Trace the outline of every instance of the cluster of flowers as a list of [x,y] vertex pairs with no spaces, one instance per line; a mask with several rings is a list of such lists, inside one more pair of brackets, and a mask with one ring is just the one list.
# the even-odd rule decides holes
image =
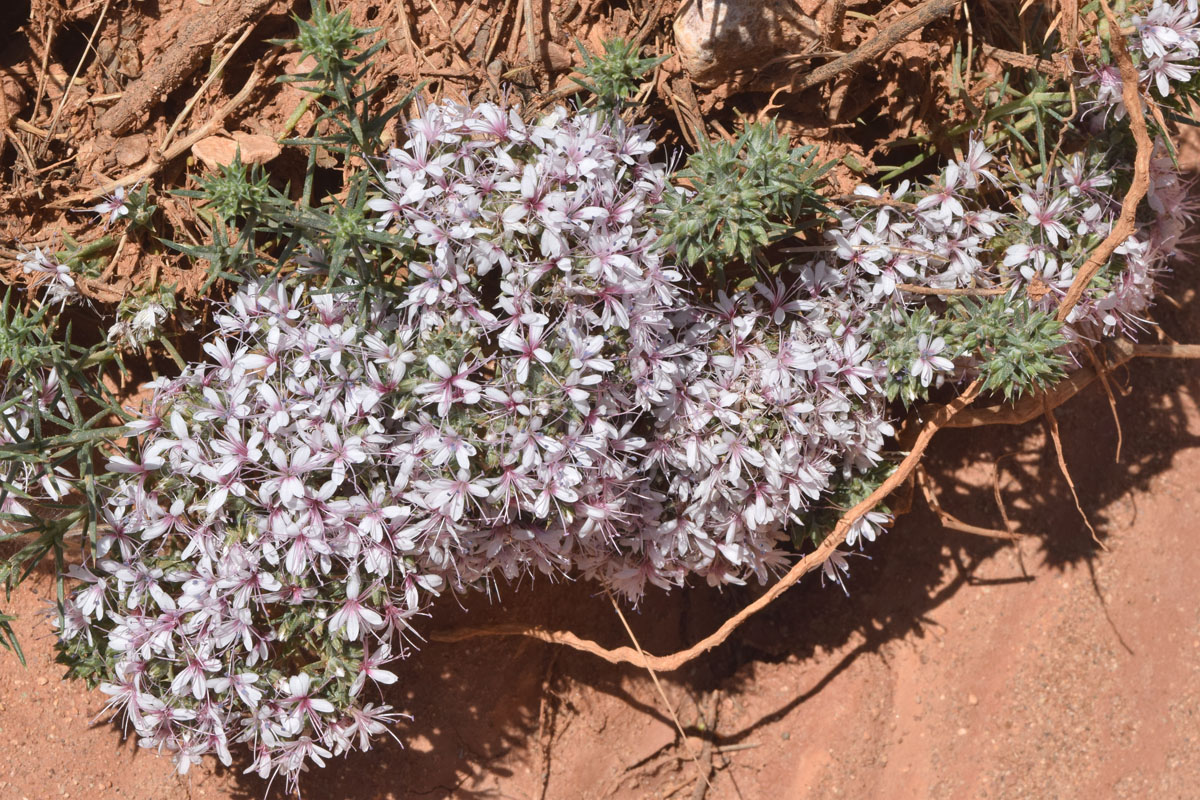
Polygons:
[[[1049,312],[1061,301],[1088,255],[1111,230],[1120,212],[1121,199],[1110,192],[1117,175],[1098,155],[1075,154],[1066,165],[1031,186],[988,169],[995,157],[978,138],[972,138],[963,157],[946,165],[934,185],[916,188],[904,183],[886,198],[865,185],[857,192],[871,203],[840,213],[840,229],[833,231],[835,257],[793,267],[807,271],[829,269],[834,273],[833,282],[852,286],[858,302],[882,311],[906,304],[906,287],[1005,289],[1013,299]],[[1159,152],[1152,162],[1149,202],[1156,216],[1123,242],[1070,314],[1065,332],[1072,341],[1093,341],[1119,334],[1132,336],[1146,327],[1145,312],[1170,259],[1176,256],[1194,211],[1186,189],[1166,152]],[[919,361],[911,370],[932,378],[928,361]]]
[[24,273],[33,277],[34,283],[45,287],[44,298],[47,302],[63,305],[76,300],[81,296],[75,280],[68,265],[61,263],[52,255],[38,248],[20,254],[19,259]]
[[[398,680],[387,665],[408,653],[415,619],[443,589],[460,592],[531,574],[582,575],[635,602],[649,584],[670,588],[695,575],[715,585],[766,578],[786,557],[780,544],[840,479],[880,463],[889,426],[881,384],[890,378],[867,344],[871,321],[909,303],[904,286],[1009,288],[1015,301],[1054,304],[1089,248],[1111,228],[1118,204],[1106,191],[1115,175],[1082,156],[1031,187],[999,172],[993,155],[978,139],[928,187],[903,186],[887,198],[863,188],[863,203],[843,211],[826,249],[776,279],[700,306],[657,241],[654,207],[671,187],[646,132],[604,116],[554,111],[533,125],[501,105],[427,107],[408,127],[405,145],[388,153],[384,196],[372,202],[379,226],[416,251],[402,302],[363,308],[343,295],[269,283],[248,284],[216,318],[219,333],[204,348],[209,360],[159,384],[146,416],[131,426],[137,447],[108,465],[121,476],[93,562],[73,572],[82,584],[66,603],[61,645],[132,723],[143,745],[170,752],[183,769],[208,752],[229,763],[231,741],[253,748],[253,771],[296,778],[305,765],[369,743],[401,715],[368,699],[372,687]],[[1159,218],[1130,238],[1072,318],[1074,335],[1092,338],[1135,326],[1181,230],[1180,183],[1159,159],[1152,202]],[[909,370],[925,385],[961,372],[945,342],[925,337]],[[853,541],[872,540],[888,519],[874,512],[855,523]],[[848,562],[839,554],[826,573],[839,582]],[[1010,192],[1020,207],[996,210]]]
[[[1143,91],[1157,90],[1159,97],[1165,99],[1171,94],[1173,83],[1188,83],[1200,67],[1200,4],[1195,0],[1176,0],[1172,2],[1154,0],[1150,10],[1143,15],[1133,15],[1130,20],[1134,31],[1127,37]],[[1124,118],[1126,110],[1122,93],[1122,81],[1119,68],[1114,64],[1099,64],[1080,82],[1083,87],[1092,87],[1095,95],[1090,102],[1092,107],[1104,111],[1105,118],[1111,109],[1118,120]]]
[[[841,230],[832,232],[837,258],[819,260],[816,267],[833,269],[838,281],[853,286],[858,303],[894,310],[906,302],[904,287],[1008,289],[1008,296],[1047,311],[1059,304],[1091,250],[1109,234],[1119,215],[1122,198],[1113,191],[1119,180],[1118,167],[1099,146],[1078,154],[1031,185],[996,167],[1000,164],[980,138],[972,137],[962,157],[948,164],[930,186],[914,187],[905,181],[886,197],[866,185],[857,191],[869,204],[841,212]],[[1115,335],[1135,336],[1147,327],[1146,312],[1169,262],[1179,255],[1197,208],[1164,140],[1155,143],[1147,202],[1154,215],[1123,242],[1070,314],[1064,331],[1069,340],[1094,342]],[[1137,51],[1144,94],[1152,85],[1165,100],[1177,83],[1187,83],[1200,67],[1200,20],[1196,0],[1157,1],[1145,15],[1132,17],[1135,34],[1129,39]],[[1124,117],[1120,73],[1114,65],[1098,67],[1080,83],[1092,96],[1084,105],[1117,109],[1117,118]],[[927,386],[957,353],[943,353],[944,341],[922,342],[911,369]],[[814,269],[806,263],[794,269]]]
[[205,348],[210,360],[157,387],[153,404],[130,431],[140,437],[136,455],[113,458],[108,468],[127,477],[115,493],[94,565],[74,571],[82,586],[68,602],[62,645],[84,663],[98,650],[103,687],[149,747],[170,751],[183,768],[208,751],[228,761],[228,741],[250,742],[257,771],[295,776],[304,764],[367,742],[395,713],[363,702],[366,687],[396,678],[384,665],[401,654],[412,619],[443,586],[458,591],[534,572],[583,574],[636,601],[646,585],[677,586],[694,573],[716,584],[763,578],[783,560],[785,529],[841,475],[877,463],[889,427],[863,340],[864,316],[816,273],[794,286],[765,285],[705,309],[690,303],[656,239],[652,209],[668,186],[666,167],[650,162],[647,133],[601,116],[554,112],[533,127],[504,107],[431,106],[410,125],[406,145],[391,152],[379,223],[416,242],[427,258],[409,264],[410,284],[401,304],[362,309],[344,296],[267,283],[242,289],[216,319],[221,330]]

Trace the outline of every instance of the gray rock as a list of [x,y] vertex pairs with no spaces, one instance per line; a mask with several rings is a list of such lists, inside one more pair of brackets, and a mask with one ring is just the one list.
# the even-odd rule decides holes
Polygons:
[[802,53],[813,48],[823,38],[819,24],[800,9],[794,0],[683,0],[676,14],[674,25],[676,50],[692,80],[699,85],[711,86],[727,82],[744,82],[782,56]]

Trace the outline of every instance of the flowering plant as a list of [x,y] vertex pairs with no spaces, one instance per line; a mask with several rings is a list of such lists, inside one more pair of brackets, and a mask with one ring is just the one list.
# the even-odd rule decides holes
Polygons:
[[[1121,148],[1125,131],[1114,128],[1034,170],[974,133],[963,151],[929,179],[883,192],[866,186],[837,206],[816,199],[813,153],[792,148],[771,125],[750,129],[736,145],[701,146],[682,185],[654,155],[649,131],[610,114],[554,110],[532,121],[506,102],[465,106],[447,102],[418,109],[401,142],[358,173],[346,197],[320,209],[295,207],[258,172],[238,164],[204,180],[198,193],[221,220],[208,247],[180,248],[242,285],[219,311],[202,360],[153,383],[154,396],[107,463],[87,557],[68,572],[78,586],[62,604],[61,647],[72,674],[97,684],[146,745],[171,754],[183,770],[209,752],[229,764],[235,742],[253,750],[252,771],[295,781],[305,766],[359,748],[404,715],[374,700],[377,687],[394,683],[436,595],[491,589],[527,575],[582,576],[633,603],[654,587],[765,581],[787,562],[790,549],[823,540],[831,512],[866,499],[894,467],[890,400],[908,406],[973,378],[1006,397],[1041,389],[1061,377],[1087,342],[1136,331],[1190,212],[1165,150],[1154,163],[1149,213],[1062,323],[1052,313],[1087,256],[1113,229],[1121,204],[1109,193],[1129,177],[1100,154]],[[317,58],[325,99],[363,108],[370,94],[350,96],[346,77],[361,73],[363,54],[338,60],[360,33],[321,11],[299,39]],[[142,345],[170,304],[149,297],[114,335]],[[356,158],[383,128],[380,119],[338,127],[337,143]],[[891,519],[882,507],[852,521],[849,546],[873,542]],[[35,480],[77,482],[66,472],[16,476],[8,512],[21,515]],[[711,262],[750,274],[736,286],[692,280],[690,265]],[[6,441],[19,449],[31,438],[9,384]],[[255,224],[288,242],[274,266],[254,248]],[[781,246],[821,212],[832,220],[803,246]],[[38,408],[69,407],[74,394],[55,385]],[[843,586],[850,564],[837,552],[823,574]],[[1164,49],[1170,36],[1155,29],[1140,40]],[[63,273],[29,257],[55,281]]]
[[878,462],[888,426],[881,401],[865,398],[873,375],[857,319],[834,297],[780,283],[703,308],[687,302],[650,225],[668,179],[643,131],[606,117],[555,112],[529,127],[510,108],[432,106],[410,125],[407,143],[389,153],[383,196],[368,203],[401,244],[415,239],[426,260],[410,262],[404,300],[360,309],[351,295],[249,283],[217,317],[219,337],[204,346],[210,360],[158,384],[153,405],[130,429],[138,443],[108,466],[125,477],[113,491],[94,566],[73,572],[85,584],[68,603],[62,635],[76,674],[98,680],[149,745],[172,751],[183,765],[234,740],[253,743],[257,770],[295,775],[304,763],[346,750],[395,717],[389,708],[362,704],[365,687],[397,679],[386,663],[404,654],[413,619],[444,586],[459,591],[531,572],[584,574],[635,600],[648,582],[667,587],[697,573],[715,584],[766,576],[780,560],[785,527],[839,476]]

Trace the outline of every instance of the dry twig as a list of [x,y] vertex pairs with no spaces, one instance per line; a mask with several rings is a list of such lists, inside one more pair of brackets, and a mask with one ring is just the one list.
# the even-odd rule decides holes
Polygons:
[[110,6],[111,0],[105,1],[98,19],[94,26],[83,51],[61,97],[48,126],[48,131],[46,136],[36,149],[39,155],[44,155],[49,145],[49,140],[56,131],[61,115],[65,108],[71,91],[78,77],[79,73],[88,54],[92,49],[93,42],[104,21]]
[[680,77],[670,81],[669,85],[672,101],[671,105],[680,123],[682,133],[690,145],[694,147],[708,140],[708,134],[700,107],[690,80],[685,77]]
[[456,38],[461,29],[469,22],[473,20],[480,4],[481,0],[472,0],[470,5],[466,12],[460,14],[460,19],[451,30],[451,38]]
[[[1078,370],[1043,394],[1027,396],[1018,402],[999,406],[967,409],[946,424],[947,428],[960,428],[979,427],[998,424],[1021,425],[1043,415],[1047,407],[1053,409],[1063,404],[1098,378],[1098,372],[1093,368],[1089,367]],[[1107,371],[1112,372],[1133,358],[1141,357],[1183,359],[1200,359],[1200,345],[1136,345],[1125,340],[1116,340],[1108,345],[1106,357]],[[931,413],[931,409],[925,408],[918,413]]]
[[1067,466],[1057,420],[1052,409],[1046,407],[1045,414],[1049,432],[1056,452],[1058,465],[1062,474],[1066,480],[1076,507],[1086,526],[1090,532],[1093,540],[1104,550],[1109,550],[1100,539],[1089,518],[1082,506],[1078,496],[1075,484]]
[[506,60],[511,63],[515,61],[522,25],[524,20],[526,5],[524,0],[516,0],[515,15],[508,43],[505,49]]
[[660,18],[664,10],[667,0],[657,0],[655,6],[646,15],[637,33],[633,37],[631,42],[634,47],[640,47],[645,41],[654,29]]
[[1115,463],[1119,463],[1123,442],[1123,432],[1118,412],[1115,395],[1108,378],[1109,370],[1105,368],[1092,348],[1086,347],[1084,349],[1098,375],[1109,402],[1117,435],[1115,458]]
[[407,0],[397,0],[394,5],[399,21],[402,35],[410,51],[413,56],[429,66],[429,61],[423,50],[415,43],[411,30],[412,26],[407,10]]
[[790,83],[789,92],[798,93],[830,81],[845,72],[877,59],[915,31],[947,15],[959,4],[960,0],[926,0],[922,4],[884,28],[874,37],[849,53],[796,78]]
[[42,100],[45,95],[46,84],[49,73],[48,69],[50,52],[57,29],[54,24],[52,17],[47,23],[47,33],[44,39],[37,89],[34,102],[31,108],[30,119],[36,119],[39,113]]
[[1039,72],[1058,78],[1064,78],[1069,76],[1070,68],[1068,64],[1055,62],[1030,55],[1007,50],[993,46],[985,42],[981,46],[981,51],[984,56],[1008,65],[1032,71]]
[[822,27],[826,33],[828,47],[833,50],[841,49],[842,42],[842,32],[847,4],[846,0],[833,0],[822,7],[821,12]]
[[533,0],[525,0],[525,25],[527,44],[527,52],[530,63],[535,63],[537,60],[537,38],[535,34],[535,17],[533,4]]
[[180,125],[185,121],[195,105],[215,80],[223,74],[225,68],[232,57],[245,42],[254,28],[254,22],[247,25],[243,32],[230,48],[194,94],[185,105],[168,130],[158,150],[164,151],[169,145]]
[[710,694],[708,714],[701,713],[705,728],[705,735],[700,758],[701,774],[702,780],[696,782],[692,796],[692,800],[704,800],[707,791],[711,786],[711,779],[714,771],[712,761],[720,699],[719,690],[715,690]]
[[915,479],[922,491],[928,505],[945,528],[988,538],[1004,539],[1015,543],[1021,535],[1011,530],[1001,530],[979,526],[963,521],[943,508],[938,497],[932,480],[923,467],[918,466],[914,473]]
[[[814,551],[801,558],[787,573],[762,596],[723,623],[718,630],[687,649],[663,656],[648,655],[640,648],[620,647],[609,649],[568,631],[555,631],[519,623],[504,623],[488,627],[464,627],[430,634],[430,640],[442,642],[458,642],[480,637],[518,635],[566,646],[594,655],[610,663],[640,665],[662,672],[676,670],[722,643],[747,619],[769,605],[806,574],[822,565],[834,550],[843,543],[850,526],[913,476],[933,436],[943,428],[978,427],[993,424],[1022,424],[1066,402],[1099,376],[1094,368],[1084,368],[1076,372],[1047,392],[1029,397],[1015,404],[975,410],[968,408],[980,392],[979,381],[972,383],[957,399],[943,406],[923,407],[915,411],[914,418],[928,420],[913,440],[908,453],[890,477],[869,496],[842,516],[833,530]],[[1114,370],[1134,357],[1200,359],[1200,345],[1135,345],[1123,339],[1111,343],[1112,354],[1108,360],[1108,371]],[[1002,536],[1011,539],[1016,533],[1010,530]],[[1007,526],[1012,527],[1000,503]],[[998,482],[995,494],[999,503]]]
[[202,10],[190,15],[175,41],[143,75],[127,87],[120,101],[104,113],[98,120],[98,127],[109,131],[114,135],[120,135],[132,128],[139,118],[163,97],[176,89],[198,69],[218,41],[229,32],[260,21],[274,0],[234,0],[212,10]]
[[1006,453],[995,460],[992,465],[992,486],[994,499],[998,508],[1006,530],[1011,533],[1016,533],[1016,529],[1008,514],[1006,505],[1003,500],[1000,485],[1000,462],[1009,457],[1015,455],[1015,453]]
[[882,196],[861,195],[857,194],[841,194],[831,198],[835,202],[844,205],[851,205],[858,204],[876,207],[893,208],[904,211],[913,212],[917,210],[917,204],[892,198],[886,191]]
[[1060,5],[1061,22],[1060,26],[1063,39],[1064,49],[1068,55],[1073,54],[1078,46],[1078,37],[1079,17],[1078,0],[1061,0]]
[[703,783],[707,785],[709,781],[708,775],[698,758],[692,751],[685,732],[679,720],[674,707],[667,696],[655,671],[632,629],[623,613],[617,600],[609,593],[609,599],[646,670],[649,674],[656,689],[674,723],[682,744],[689,756],[696,765]]
[[483,64],[485,68],[492,62],[493,56],[501,34],[504,19],[508,16],[509,10],[514,0],[505,0],[505,4],[498,15],[494,19],[494,26],[489,38],[487,46],[484,51]]
[[553,737],[554,708],[552,703],[548,702],[554,670],[560,650],[554,650],[551,654],[545,673],[540,694],[538,721],[539,731],[538,735],[540,768],[536,772],[537,788],[537,795],[538,800],[545,798],[549,782],[550,756]]

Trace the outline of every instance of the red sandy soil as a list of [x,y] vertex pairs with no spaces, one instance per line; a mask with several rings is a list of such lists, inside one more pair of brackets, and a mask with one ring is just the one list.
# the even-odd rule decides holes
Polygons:
[[[1115,463],[1116,431],[1105,395],[1096,388],[1059,411],[1068,464],[1107,550],[1096,547],[1077,512],[1038,423],[1017,430],[947,431],[931,455],[930,470],[950,511],[979,524],[1001,525],[992,494],[992,463],[1000,457],[1001,487],[1010,516],[1026,535],[1018,545],[942,529],[930,512],[918,508],[853,563],[848,596],[811,576],[719,649],[663,679],[663,689],[689,738],[679,739],[666,704],[644,672],[529,640],[499,639],[425,646],[407,665],[398,690],[385,699],[415,716],[394,741],[306,776],[302,795],[313,800],[398,800],[410,798],[696,798],[700,756],[713,767],[707,798],[903,797],[908,798],[1195,798],[1200,779],[1200,531],[1196,475],[1200,468],[1200,371],[1188,363],[1137,363],[1113,382],[1138,388],[1118,401],[1124,436],[1121,464]],[[43,575],[12,598],[30,665],[24,669],[6,654],[0,682],[0,799],[37,800],[62,797],[143,800],[283,797],[283,791],[209,762],[178,778],[168,760],[140,750],[112,724],[94,722],[104,696],[60,681],[50,635],[38,612],[52,599],[52,582]],[[568,628],[612,646],[624,643],[622,629],[607,601],[583,585],[542,585],[510,593],[503,607],[469,597],[469,615],[450,602],[435,611],[437,627],[509,619]],[[722,594],[702,588],[651,597],[629,618],[643,646],[662,654],[701,637],[755,594],[750,588]],[[716,689],[716,725],[700,726]]]

